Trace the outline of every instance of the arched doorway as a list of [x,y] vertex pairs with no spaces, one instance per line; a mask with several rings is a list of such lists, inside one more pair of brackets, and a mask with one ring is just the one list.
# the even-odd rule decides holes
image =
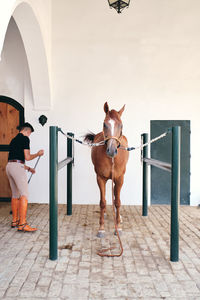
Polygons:
[[0,201],[10,201],[11,196],[11,192],[5,169],[6,167],[8,157],[9,145],[10,141],[18,132],[16,127],[24,122],[24,109],[22,105],[13,99],[5,96],[0,96]]
[[[50,53],[49,44],[43,33],[46,32],[46,28],[42,25],[40,21],[44,16],[46,14],[40,16],[34,6],[29,3],[25,3],[24,1],[13,1],[12,5],[8,4],[9,8],[5,9],[4,26],[0,28],[0,65],[4,62],[3,51],[3,46],[5,41],[6,35],[6,18],[7,20],[7,30],[10,22],[16,25],[21,37],[26,56],[28,67],[28,71],[30,78],[30,84],[31,92],[29,97],[33,105],[33,110],[49,110],[51,107],[51,94],[50,83],[49,70],[51,63],[50,59],[47,53]],[[4,94],[12,97],[12,95],[5,93],[0,90],[0,94]],[[24,86],[26,86],[26,78],[24,78]],[[2,5],[2,12],[3,10],[3,4],[0,4],[0,9]],[[23,101],[26,101],[25,96]]]
[[51,105],[50,81],[49,78],[49,69],[46,50],[44,41],[39,22],[34,11],[31,6],[27,3],[21,2],[15,9],[12,14],[21,35],[24,46],[28,64],[30,75],[31,84],[34,109],[39,110],[49,110]]

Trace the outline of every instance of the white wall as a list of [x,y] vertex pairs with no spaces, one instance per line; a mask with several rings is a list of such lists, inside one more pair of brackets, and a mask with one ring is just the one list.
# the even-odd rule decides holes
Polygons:
[[[51,67],[51,1],[47,0],[9,0],[3,1],[4,0],[0,1],[0,18],[1,22],[0,31],[0,61],[1,59],[1,54],[5,37],[6,32],[10,18],[15,12],[15,9],[20,6],[22,6],[26,4],[32,8],[33,14],[37,17],[40,27],[41,33],[43,37],[44,41],[49,68]],[[22,12],[24,13],[23,19],[26,19],[26,13]],[[30,24],[27,24],[27,28],[28,26]]]
[[[200,81],[199,73],[200,67],[200,24],[199,13],[200,5],[199,1],[179,1],[132,1],[129,9],[118,15],[115,11],[108,8],[106,1],[74,1],[69,5],[65,5],[65,0],[58,1],[53,1],[52,46],[53,62],[53,95],[54,103],[53,110],[58,117],[55,123],[80,135],[89,129],[97,132],[101,129],[104,116],[103,109],[103,103],[107,100],[112,108],[118,109],[126,102],[126,110],[123,116],[124,132],[128,138],[130,145],[138,145],[140,141],[140,133],[149,131],[150,120],[157,119],[190,119],[192,128],[191,143],[191,152],[192,156],[191,165],[191,204],[199,204],[200,196],[198,185],[198,168],[197,164],[199,141],[195,141],[199,128],[198,113],[199,109]],[[74,203],[98,203],[98,191],[90,158],[89,150],[76,145],[76,164],[74,174]],[[122,202],[126,204],[141,204],[141,169],[139,157],[139,152],[132,152],[130,156],[122,194]],[[61,184],[60,189],[65,189]]]
[[[128,138],[130,146],[140,145],[140,133],[149,132],[150,120],[159,119],[191,119],[191,173],[191,205],[197,205],[200,200],[200,193],[198,185],[198,166],[197,162],[199,145],[198,134],[200,127],[199,121],[200,69],[200,21],[198,13],[200,8],[200,1],[194,0],[176,0],[172,1],[148,0],[132,1],[130,7],[120,15],[108,8],[107,1],[81,0],[68,3],[64,0],[52,0],[52,57],[52,70],[51,74],[52,84],[52,109],[48,111],[35,111],[31,95],[30,84],[25,83],[25,106],[26,118],[36,129],[31,138],[32,152],[44,147],[46,155],[38,164],[37,173],[33,178],[30,187],[30,202],[48,202],[48,125],[58,125],[65,131],[74,131],[78,137],[82,135],[89,129],[95,132],[101,131],[104,116],[103,107],[104,102],[108,101],[111,108],[119,109],[126,103],[126,109],[123,115],[124,133]],[[73,196],[73,203],[99,203],[99,193],[90,157],[90,149],[77,144],[75,158]],[[121,198],[123,204],[141,204],[141,173],[140,156],[139,152],[131,152]],[[59,203],[65,203],[66,188],[65,181],[65,170],[61,170],[59,174]],[[59,153],[60,159],[64,158],[66,149],[64,138],[60,136],[60,144]],[[38,116],[44,113],[48,118],[48,124],[43,128],[38,123]],[[45,31],[42,24],[40,23],[43,32]],[[109,196],[107,202],[112,203]]]
[[6,37],[1,57],[0,66],[0,94],[10,97],[14,99],[23,105],[24,103],[24,72],[26,59],[23,44],[18,29],[15,22],[13,18],[11,18],[7,31]]

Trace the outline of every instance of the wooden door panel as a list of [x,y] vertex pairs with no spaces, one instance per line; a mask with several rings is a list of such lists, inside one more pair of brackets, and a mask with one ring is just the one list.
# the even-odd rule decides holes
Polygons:
[[11,197],[11,192],[9,182],[6,173],[6,168],[8,157],[8,152],[0,152],[0,198],[7,198]]
[[8,145],[13,137],[18,133],[17,129],[16,128],[19,124],[19,111],[9,104],[0,102],[0,145]]
[[[20,121],[20,114],[18,110],[16,108],[9,104],[4,102],[0,102],[0,146],[5,145],[3,146],[8,146],[13,137],[17,136],[18,130],[15,128],[19,125]],[[8,151],[7,153],[8,148],[6,147],[7,148],[1,151],[0,152],[0,198],[3,199],[7,199],[11,197],[11,192],[9,182],[6,173],[6,166],[8,158]]]

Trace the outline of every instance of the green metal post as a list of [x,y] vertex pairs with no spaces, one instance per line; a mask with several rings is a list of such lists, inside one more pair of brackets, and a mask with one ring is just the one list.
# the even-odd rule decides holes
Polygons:
[[50,170],[50,196],[49,217],[49,236],[50,234],[49,243],[49,258],[52,260],[56,260],[58,255],[57,256],[58,242],[58,127],[54,126],[50,126],[50,166],[49,164]]
[[[143,196],[142,194],[143,199],[142,212],[142,216],[147,216],[148,214],[148,167],[147,163],[143,161]],[[148,135],[149,134],[146,133],[142,134],[142,138],[143,144],[144,144],[148,142]],[[143,148],[143,158],[147,158],[148,156],[148,146],[147,146]]]
[[[67,165],[67,215],[72,215],[72,169],[73,161]],[[72,146],[73,144],[72,139],[68,138],[67,139],[67,157],[73,158],[73,151]],[[72,133],[67,133],[68,135],[73,137],[75,135]]]
[[181,130],[180,126],[177,126],[172,128],[172,166],[171,187],[171,231],[170,252],[170,260],[173,262],[177,262],[179,259],[179,230],[178,209],[180,201],[180,154],[181,134]]

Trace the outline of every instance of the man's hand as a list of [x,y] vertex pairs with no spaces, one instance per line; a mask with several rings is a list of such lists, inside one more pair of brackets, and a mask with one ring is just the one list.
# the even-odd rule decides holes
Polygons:
[[37,154],[39,156],[43,156],[44,154],[44,150],[39,150]]
[[32,174],[36,174],[34,173],[36,172],[34,168],[30,168],[29,170]]

